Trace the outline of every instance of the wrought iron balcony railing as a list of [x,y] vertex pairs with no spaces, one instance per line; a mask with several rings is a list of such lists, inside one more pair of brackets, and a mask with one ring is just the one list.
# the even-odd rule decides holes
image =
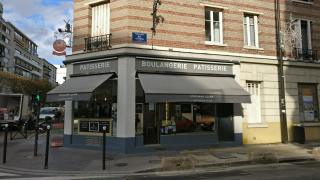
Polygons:
[[85,51],[100,51],[108,49],[112,48],[111,47],[111,34],[107,34],[105,35],[97,36],[85,38]]
[[298,60],[308,61],[312,61],[313,62],[318,61],[318,53],[317,55],[318,51],[317,50],[303,49],[299,48],[295,48],[295,58]]

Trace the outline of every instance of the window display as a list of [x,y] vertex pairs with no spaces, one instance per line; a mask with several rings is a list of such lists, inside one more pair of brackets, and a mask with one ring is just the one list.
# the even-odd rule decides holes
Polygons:
[[74,129],[74,133],[84,134],[89,133],[102,133],[103,127],[104,126],[108,127],[107,128],[107,134],[109,134],[110,135],[115,126],[114,123],[116,120],[116,116],[112,110],[112,104],[105,101],[98,102],[94,101],[75,101],[74,103],[73,101]]
[[107,127],[107,135],[111,136],[115,136],[116,132],[117,112],[116,94],[117,90],[117,80],[108,80],[95,89],[91,97],[90,101],[73,101],[73,134],[96,135],[101,135],[103,129],[103,125]]
[[194,104],[169,103],[168,103],[163,104],[165,105],[160,105],[159,110],[159,117],[161,121],[161,134],[189,133],[192,132],[215,132],[215,104],[208,104],[204,103]]

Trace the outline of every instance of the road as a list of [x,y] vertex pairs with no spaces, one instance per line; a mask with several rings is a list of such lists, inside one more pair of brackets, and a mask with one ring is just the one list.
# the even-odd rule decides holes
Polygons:
[[257,165],[242,166],[234,167],[222,168],[218,168],[198,169],[194,171],[160,172],[162,173],[146,173],[142,175],[133,175],[129,176],[123,175],[118,175],[118,177],[112,177],[108,175],[91,177],[90,176],[84,177],[77,176],[75,175],[62,177],[58,175],[56,177],[43,175],[41,176],[35,174],[33,177],[30,173],[26,174],[22,172],[12,172],[8,173],[0,169],[0,179],[17,180],[28,179],[32,180],[41,179],[55,180],[64,179],[73,179],[104,180],[102,179],[111,180],[213,180],[211,179],[218,180],[256,180],[254,179],[263,180],[320,180],[320,162],[301,162],[299,163],[285,163],[279,164]]

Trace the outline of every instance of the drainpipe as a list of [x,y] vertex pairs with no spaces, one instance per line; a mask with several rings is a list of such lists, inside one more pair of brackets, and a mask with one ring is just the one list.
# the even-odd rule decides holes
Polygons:
[[275,0],[275,15],[276,37],[277,49],[278,69],[279,91],[279,95],[280,115],[281,137],[281,142],[285,144],[288,143],[288,136],[287,123],[286,108],[285,89],[285,79],[283,67],[283,49],[281,43],[281,32],[280,13],[280,4],[279,0]]

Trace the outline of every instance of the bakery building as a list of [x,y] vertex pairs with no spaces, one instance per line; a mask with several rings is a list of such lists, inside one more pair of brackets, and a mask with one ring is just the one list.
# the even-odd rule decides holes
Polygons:
[[[72,55],[67,56],[65,62],[67,69],[67,82],[48,93],[48,101],[65,101],[64,145],[69,147],[90,148],[101,148],[101,127],[108,126],[107,151],[129,153],[152,151],[156,149],[179,149],[209,147],[219,145],[278,143],[286,141],[286,135],[289,142],[300,140],[313,141],[320,139],[319,98],[320,89],[319,62],[319,25],[320,17],[318,11],[320,1],[280,1],[280,22],[283,34],[283,76],[279,76],[280,69],[276,38],[275,6],[274,2],[240,2],[233,4],[226,0],[216,1],[164,1],[158,8],[158,14],[166,18],[163,23],[158,24],[156,35],[151,34],[153,0],[132,0],[128,1],[112,0],[74,0],[74,14]],[[280,78],[284,78],[284,89],[279,84]]]
[[130,153],[151,151],[158,147],[173,149],[208,147],[226,142],[236,144],[242,144],[241,123],[241,103],[250,103],[250,94],[238,84],[236,74],[239,70],[239,62],[222,60],[212,61],[210,55],[201,55],[198,59],[189,57],[188,53],[163,52],[161,56],[153,56],[158,52],[153,50],[143,50],[128,48],[123,48],[120,55],[118,50],[110,50],[100,57],[78,58],[84,55],[74,56],[65,61],[69,78],[66,82],[48,93],[46,101],[65,101],[66,105],[65,112],[65,131],[64,142],[65,146],[69,146],[89,148],[100,148],[102,127],[107,125],[107,150],[114,152]]

